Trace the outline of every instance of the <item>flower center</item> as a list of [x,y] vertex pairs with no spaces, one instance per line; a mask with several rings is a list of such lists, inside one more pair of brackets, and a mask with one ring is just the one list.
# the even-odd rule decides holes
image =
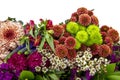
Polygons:
[[3,34],[4,39],[9,40],[10,40],[14,39],[16,35],[14,30],[12,29],[8,29],[4,31]]

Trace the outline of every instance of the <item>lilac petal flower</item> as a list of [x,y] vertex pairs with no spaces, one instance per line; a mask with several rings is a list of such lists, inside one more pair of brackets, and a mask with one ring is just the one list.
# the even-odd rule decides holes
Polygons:
[[9,68],[8,64],[4,63],[3,62],[0,66],[0,69],[9,70]]
[[86,71],[86,75],[85,73],[87,80],[92,80],[93,76],[90,76],[89,71]]

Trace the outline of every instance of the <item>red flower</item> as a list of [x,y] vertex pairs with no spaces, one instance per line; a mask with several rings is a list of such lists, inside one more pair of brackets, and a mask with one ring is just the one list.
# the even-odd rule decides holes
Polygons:
[[75,49],[69,49],[68,52],[67,57],[68,59],[72,59],[76,58],[77,54]]
[[55,46],[59,45],[59,41],[54,39],[54,46],[57,47]]
[[65,31],[63,35],[63,36],[68,37],[72,35],[69,33],[69,32]]
[[35,24],[33,20],[29,20],[31,21],[29,23],[32,28],[34,28]]
[[71,16],[70,21],[77,22],[78,18],[77,20],[77,17],[72,17]]
[[99,47],[99,51],[98,55],[102,57],[106,57],[110,55],[111,55],[112,51],[110,47],[107,45],[104,44]]
[[81,25],[86,26],[88,26],[91,22],[91,17],[87,14],[81,14],[79,17],[79,21],[78,21]]
[[94,55],[98,54],[99,50],[99,45],[95,44],[91,46],[90,47],[93,55]]
[[80,50],[83,51],[85,51],[87,48],[87,46],[83,44],[81,44]]
[[57,45],[55,50],[56,50],[55,54],[59,57],[62,58],[66,57],[68,53],[68,50],[64,45],[60,44],[61,45]]
[[76,43],[75,38],[74,38],[70,36],[71,37],[67,37],[65,41],[65,46],[69,49],[73,49],[75,47]]
[[64,44],[64,43],[66,39],[66,37],[62,36],[62,38],[61,36],[59,40],[60,44]]
[[105,32],[101,32],[103,40],[106,39],[104,38],[108,36],[109,35]]
[[52,20],[47,20],[47,22],[46,29],[49,30],[53,27],[53,25]]
[[83,14],[87,14],[88,12],[87,8],[83,7],[77,9],[77,14],[79,15]]
[[114,42],[118,41],[119,37],[119,33],[114,29],[110,29],[106,32],[108,33],[108,37],[109,35],[113,41]]
[[104,25],[100,28],[102,32],[107,32],[109,29],[110,28],[106,25]]
[[59,25],[55,25],[53,28],[54,33],[54,37],[58,37],[56,38],[60,37],[60,36],[64,31],[64,30],[63,26]]
[[91,23],[97,25],[99,25],[99,21],[97,17],[93,15],[91,17]]
[[94,15],[93,14],[92,10],[88,10],[88,15],[90,16]]

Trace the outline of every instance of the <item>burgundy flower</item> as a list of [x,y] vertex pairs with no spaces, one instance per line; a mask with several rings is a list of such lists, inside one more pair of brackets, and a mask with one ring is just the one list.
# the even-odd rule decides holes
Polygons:
[[70,36],[71,37],[67,37],[65,41],[65,46],[69,49],[74,49],[74,48],[76,44],[75,38],[74,38]]
[[88,10],[88,15],[91,16],[93,15],[93,11],[92,10]]
[[72,59],[76,58],[77,54],[75,49],[69,49],[68,51],[67,58],[72,60]]
[[88,12],[87,8],[83,7],[77,9],[77,14],[79,15],[83,14],[87,14]]
[[102,25],[104,26],[100,26],[102,27],[100,28],[102,32],[107,32],[109,29],[110,28],[106,25]]
[[97,25],[99,25],[99,21],[97,17],[93,15],[91,17],[91,23]]
[[27,60],[28,64],[28,67],[31,69],[33,69],[37,66],[41,66],[42,62],[42,55],[36,51],[31,54],[29,56]]
[[111,38],[112,37],[107,36],[106,38],[105,36],[104,43],[106,44],[110,43],[113,44],[113,42]]
[[55,53],[58,57],[63,58],[67,56],[68,52],[68,50],[64,45],[60,44],[59,46],[58,44],[55,50],[57,51]]
[[77,22],[77,17],[73,16],[75,17],[71,17],[70,20],[70,21]]
[[83,51],[85,51],[87,48],[87,46],[83,44],[81,44],[80,50]]
[[82,25],[84,26],[88,26],[91,22],[91,17],[87,14],[81,14],[79,17],[79,18],[78,22]]
[[69,32],[65,31],[63,36],[68,37],[71,35]]
[[112,51],[110,47],[107,45],[104,44],[99,47],[99,51],[98,55],[102,57],[106,57],[110,55],[111,55]]
[[99,45],[95,44],[91,46],[90,47],[93,55],[97,55],[99,51]]
[[101,32],[103,40],[106,39],[104,38],[108,36],[109,35],[105,32]]
[[54,34],[54,36],[58,38],[59,36],[60,38],[60,36],[64,31],[64,30],[63,26],[59,25],[55,25],[53,28]]
[[27,65],[26,60],[26,58],[24,54],[19,54],[15,53],[7,60],[8,64],[12,70],[21,71],[25,69],[26,69]]
[[54,46],[57,47],[55,46],[59,45],[59,41],[54,39]]
[[46,29],[49,30],[53,27],[53,25],[52,20],[47,20],[47,22]]
[[119,33],[114,29],[109,29],[107,32],[109,36],[110,36],[113,41],[114,42],[118,41],[119,37]]
[[29,23],[31,27],[34,27],[35,25],[34,21],[32,20],[31,19]]
[[59,40],[60,44],[64,44],[64,43],[66,39],[66,37],[62,36],[62,38],[61,36]]

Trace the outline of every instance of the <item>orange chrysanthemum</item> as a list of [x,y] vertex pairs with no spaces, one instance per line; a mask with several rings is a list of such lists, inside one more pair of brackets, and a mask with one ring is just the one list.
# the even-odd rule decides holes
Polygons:
[[97,17],[93,15],[91,17],[91,23],[97,25],[99,25],[99,21]]
[[78,22],[82,25],[84,26],[88,26],[91,22],[91,17],[87,14],[81,14],[79,17],[79,18]]
[[56,51],[55,53],[58,57],[62,58],[66,57],[68,53],[68,49],[63,45],[59,44],[61,45],[57,45],[56,47]]

